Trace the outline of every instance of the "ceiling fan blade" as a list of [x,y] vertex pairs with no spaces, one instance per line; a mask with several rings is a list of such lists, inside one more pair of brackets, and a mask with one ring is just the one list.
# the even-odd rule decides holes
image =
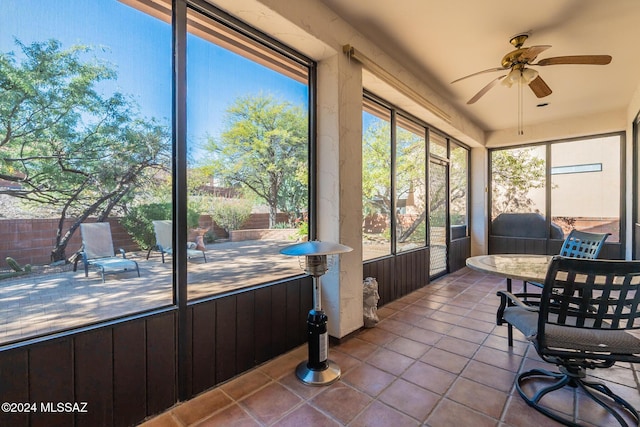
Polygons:
[[494,68],[481,71],[462,77],[451,82],[451,84],[452,84],[467,78],[481,74],[498,71],[503,71],[506,69],[502,67],[496,67],[498,68]]
[[479,92],[466,103],[469,105],[474,103],[478,100],[492,88],[497,84],[499,83],[501,79],[503,79],[507,75],[503,75],[493,80],[479,91]]
[[599,65],[606,65],[610,63],[613,58],[609,55],[578,55],[574,56],[562,56],[558,57],[546,58],[541,60],[537,63],[531,65],[536,65],[545,66],[549,65],[570,64]]
[[534,60],[540,53],[550,48],[550,45],[539,45],[535,46],[532,46],[526,49],[519,57],[519,62],[525,62],[529,63],[529,62]]
[[529,86],[534,93],[538,98],[542,98],[549,95],[553,92],[540,76],[538,76],[528,84]]

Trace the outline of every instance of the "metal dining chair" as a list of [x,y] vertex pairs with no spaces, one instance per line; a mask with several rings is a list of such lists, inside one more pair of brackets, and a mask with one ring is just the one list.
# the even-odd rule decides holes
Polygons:
[[[574,400],[577,405],[585,405],[585,398],[593,399],[603,410],[602,425],[638,426],[640,421],[637,410],[622,397],[617,395],[604,382],[587,379],[587,370],[612,367],[616,362],[640,363],[640,288],[640,261],[606,260],[593,260],[555,256],[551,262],[542,291],[535,304],[526,303],[521,299],[525,294],[514,294],[504,291],[497,291],[502,300],[498,312],[498,324],[507,323],[517,328],[534,346],[541,359],[558,366],[559,372],[536,368],[520,374],[516,382],[516,389],[527,404],[543,414],[565,425],[580,427],[575,421],[553,409],[553,397],[552,393],[565,387],[580,389],[580,398]],[[527,298],[537,298],[532,294],[526,294]]]
[[[610,233],[595,233],[580,231],[573,229],[566,238],[563,243],[559,254],[560,256],[584,259],[596,259]],[[543,284],[534,282],[523,281],[523,289],[524,293],[527,293],[527,283],[529,283],[542,289]]]

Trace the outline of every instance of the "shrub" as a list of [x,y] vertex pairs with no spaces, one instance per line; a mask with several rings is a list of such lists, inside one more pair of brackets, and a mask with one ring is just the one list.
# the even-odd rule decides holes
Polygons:
[[216,224],[228,232],[235,230],[240,229],[245,221],[250,217],[252,208],[252,203],[245,199],[216,198],[211,205],[211,217]]
[[[172,203],[152,203],[143,205],[136,206],[130,209],[128,213],[122,218],[120,222],[136,244],[142,249],[146,250],[154,246],[156,242],[154,229],[152,221],[157,220],[168,220],[172,219]],[[198,226],[200,213],[195,210],[190,208],[187,212],[187,224],[189,228],[194,228]]]

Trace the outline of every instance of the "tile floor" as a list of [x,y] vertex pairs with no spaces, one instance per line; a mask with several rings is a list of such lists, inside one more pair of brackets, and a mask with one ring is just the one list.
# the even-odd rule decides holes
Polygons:
[[[495,314],[498,302],[495,292],[505,287],[505,280],[471,271],[464,268],[377,310],[381,319],[376,327],[363,330],[330,350],[330,358],[342,368],[342,378],[331,386],[314,387],[301,384],[293,374],[296,365],[306,358],[307,346],[300,347],[144,422],[143,427],[282,426],[330,426],[377,427],[428,426],[483,427],[554,426],[559,424],[528,407],[513,388],[517,373],[538,366],[554,368],[538,359],[534,349],[516,331],[514,348],[507,348],[506,326],[495,326]],[[557,410],[575,417],[581,425],[602,427],[614,424],[599,407],[572,390],[560,390],[550,404]],[[639,366],[625,364],[593,372],[636,407],[640,408]]]

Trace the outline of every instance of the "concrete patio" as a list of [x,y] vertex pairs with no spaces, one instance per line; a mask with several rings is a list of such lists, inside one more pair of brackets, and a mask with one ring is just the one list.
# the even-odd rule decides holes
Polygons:
[[[140,278],[133,272],[106,275],[104,284],[97,269],[91,269],[87,278],[81,263],[76,272],[72,271],[72,265],[67,265],[54,271],[43,274],[32,274],[0,281],[0,345],[14,341],[114,318],[172,304],[172,265],[170,256],[163,265],[159,252],[153,253],[146,259],[146,251],[127,253],[127,257],[137,261],[140,269]],[[206,246],[207,264],[201,259],[188,262],[188,297],[192,299],[221,293],[302,273],[297,258],[283,256],[278,252],[284,247],[295,243],[290,240],[252,240],[248,241],[215,243]]]

